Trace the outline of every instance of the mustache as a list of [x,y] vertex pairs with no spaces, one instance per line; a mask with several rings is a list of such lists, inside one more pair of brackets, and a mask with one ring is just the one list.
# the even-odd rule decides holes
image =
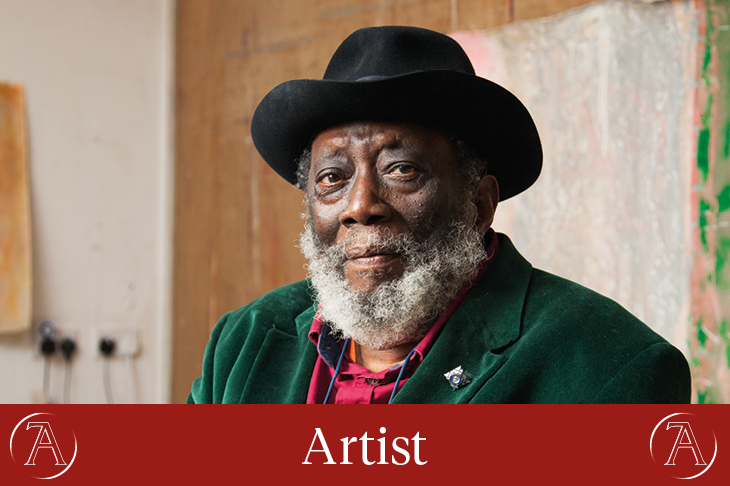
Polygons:
[[394,235],[390,229],[373,227],[374,228],[360,229],[348,232],[344,240],[334,245],[329,245],[323,241],[314,233],[318,249],[329,256],[343,262],[349,259],[364,256],[383,254],[411,254],[422,246],[411,233],[403,233]]

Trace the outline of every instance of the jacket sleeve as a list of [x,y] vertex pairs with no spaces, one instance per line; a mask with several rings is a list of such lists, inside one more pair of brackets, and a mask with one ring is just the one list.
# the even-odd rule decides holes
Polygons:
[[230,314],[229,312],[219,320],[212,332],[204,353],[202,369],[202,375],[193,381],[191,392],[186,400],[186,404],[209,404],[214,403],[214,364],[217,345],[221,335],[222,330]]
[[649,346],[631,360],[604,386],[596,397],[593,403],[649,404],[647,403],[685,404],[691,402],[691,378],[688,364],[681,352],[668,343],[660,342]]

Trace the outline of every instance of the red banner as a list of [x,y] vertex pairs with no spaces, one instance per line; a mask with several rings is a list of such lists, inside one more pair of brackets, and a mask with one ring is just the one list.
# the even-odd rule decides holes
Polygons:
[[254,481],[286,481],[291,484],[333,483],[360,484],[401,484],[445,482],[493,484],[538,482],[552,484],[651,484],[676,483],[678,478],[691,478],[690,483],[727,484],[730,473],[727,454],[730,449],[730,405],[667,406],[663,405],[419,405],[368,406],[212,405],[2,405],[0,429],[11,448],[1,455],[2,484],[36,484],[39,478],[52,478],[50,484],[187,484],[217,481],[245,484]]

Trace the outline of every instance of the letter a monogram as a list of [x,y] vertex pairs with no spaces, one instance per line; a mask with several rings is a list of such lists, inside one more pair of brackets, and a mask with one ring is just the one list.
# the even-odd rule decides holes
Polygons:
[[56,465],[66,465],[61,454],[61,452],[51,428],[50,424],[47,422],[28,422],[27,425],[26,430],[28,430],[32,427],[38,427],[39,431],[28,460],[24,465],[35,465],[35,461],[38,450],[42,448],[47,449],[51,449],[54,455],[56,461]]
[[676,456],[680,448],[691,449],[695,457],[696,465],[706,465],[689,423],[687,422],[669,422],[667,425],[667,430],[672,427],[676,427],[680,429],[668,460],[664,465],[675,465]]

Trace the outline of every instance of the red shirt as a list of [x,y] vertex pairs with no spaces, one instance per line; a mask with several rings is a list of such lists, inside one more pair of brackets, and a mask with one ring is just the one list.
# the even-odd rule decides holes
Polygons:
[[[393,391],[396,379],[402,366],[406,367],[399,383],[399,391],[404,386],[423,360],[448,320],[490,264],[499,248],[499,243],[495,232],[490,229],[491,240],[484,259],[480,263],[474,275],[457,294],[445,311],[434,324],[427,334],[416,346],[408,363],[375,373],[351,360],[346,351],[328,403],[345,404],[367,404],[374,403],[387,404]],[[319,356],[314,367],[307,398],[307,404],[319,404],[323,402],[334,374],[336,365],[341,353],[344,341],[339,341],[331,335],[329,325],[321,320],[317,311],[309,333],[309,338],[317,347]]]

